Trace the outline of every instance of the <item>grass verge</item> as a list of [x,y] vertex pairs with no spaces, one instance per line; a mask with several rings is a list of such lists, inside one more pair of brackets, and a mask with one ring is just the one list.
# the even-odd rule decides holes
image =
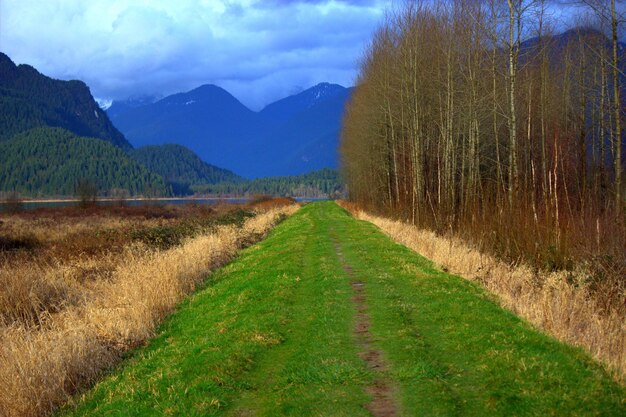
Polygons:
[[471,247],[460,239],[443,237],[411,225],[377,216],[353,209],[354,215],[375,225],[394,240],[434,261],[441,269],[448,270],[479,283],[497,296],[502,305],[558,339],[584,348],[615,371],[617,379],[623,380],[626,375],[626,325],[623,307],[619,309],[603,309],[598,306],[586,282],[588,275],[585,270],[553,272],[534,271],[525,265],[511,266]]

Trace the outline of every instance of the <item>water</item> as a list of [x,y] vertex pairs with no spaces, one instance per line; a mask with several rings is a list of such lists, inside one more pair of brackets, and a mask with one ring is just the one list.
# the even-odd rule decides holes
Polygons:
[[[248,198],[213,198],[191,199],[187,198],[173,199],[166,199],[136,200],[128,199],[123,203],[128,206],[163,205],[199,204],[204,205],[229,204],[244,204],[250,201]],[[30,210],[40,208],[57,208],[78,206],[80,201],[30,201],[21,203],[24,210]],[[95,204],[105,206],[111,206],[118,205],[119,201],[101,200]],[[306,202],[322,200],[327,200],[323,198],[295,198],[299,202]],[[0,212],[6,211],[7,207],[6,203],[0,202]]]

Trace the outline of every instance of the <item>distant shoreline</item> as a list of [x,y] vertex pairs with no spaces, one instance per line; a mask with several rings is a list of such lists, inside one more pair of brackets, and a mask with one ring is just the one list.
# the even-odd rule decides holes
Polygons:
[[[204,197],[167,197],[153,198],[141,197],[117,198],[106,197],[96,199],[96,203],[106,202],[113,203],[123,201],[123,202],[140,201],[152,201],[157,202],[161,201],[165,202],[170,201],[187,201],[191,202],[196,201],[204,201],[208,200],[217,201],[233,201],[250,200],[254,199],[254,196],[237,196],[221,197],[206,196]],[[81,199],[71,198],[44,198],[40,199],[20,199],[19,204],[40,204],[73,203],[80,203]],[[298,200],[322,200],[327,199],[324,197],[292,197]],[[1,199],[0,202],[0,206],[12,203]]]
[[[96,202],[107,202],[130,201],[160,201],[187,200],[191,201],[196,200],[237,200],[248,199],[251,197],[174,197],[152,198],[140,197],[118,198],[100,198],[96,199]],[[65,203],[80,202],[80,199],[65,199],[59,198],[55,199],[51,198],[43,199],[24,199],[20,200],[20,203]],[[0,204],[6,204],[6,201],[0,201]]]

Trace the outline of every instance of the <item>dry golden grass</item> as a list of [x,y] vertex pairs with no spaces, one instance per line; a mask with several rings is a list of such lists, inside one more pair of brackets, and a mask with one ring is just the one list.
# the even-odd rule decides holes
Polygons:
[[219,216],[232,210],[234,206],[226,204],[211,206],[187,205],[120,207],[99,206],[84,210],[73,207],[54,209],[45,209],[27,210],[14,214],[0,213],[0,233],[2,237],[17,240],[33,241],[43,246],[52,245],[78,238],[83,239],[93,234],[94,231],[110,231],[123,230],[134,227],[154,227],[172,223],[184,218]]
[[405,223],[371,215],[351,205],[342,202],[342,206],[352,212],[355,217],[373,223],[394,240],[430,259],[442,269],[480,283],[498,298],[503,306],[559,340],[585,348],[597,359],[607,365],[616,372],[616,378],[622,381],[626,373],[626,322],[623,312],[615,308],[600,312],[585,283],[586,273],[581,269],[573,273],[557,272],[537,272],[526,266],[510,266],[473,248],[459,239],[438,236],[434,233]]
[[[4,219],[2,230],[3,235],[17,239],[34,239],[42,243],[50,243],[97,229],[121,229],[136,224],[136,220],[128,218],[112,217],[93,216],[77,219],[70,218],[56,219],[47,217],[39,218],[34,220],[18,216],[11,216]],[[144,226],[156,225],[159,223],[159,219],[148,219],[141,222]]]
[[40,325],[49,315],[83,302],[93,290],[95,282],[111,280],[113,272],[119,265],[126,264],[137,254],[144,254],[157,246],[167,246],[173,243],[156,241],[151,245],[142,244],[142,239],[163,237],[157,233],[169,232],[165,237],[184,230],[186,234],[199,234],[208,229],[212,223],[236,212],[240,208],[235,206],[188,206],[124,207],[98,207],[88,210],[65,209],[28,211],[0,217],[0,288],[4,288],[0,295],[0,325],[16,323],[26,326]]
[[[5,317],[5,324],[0,325],[0,416],[31,416],[46,415],[70,398],[72,394],[93,382],[103,370],[116,362],[123,351],[143,343],[152,335],[155,325],[171,312],[178,302],[206,278],[209,271],[232,259],[241,247],[259,239],[269,231],[282,216],[291,214],[298,209],[293,205],[267,211],[247,220],[242,227],[221,226],[215,231],[189,239],[182,244],[166,250],[150,250],[140,245],[132,245],[103,263],[87,258],[68,269],[66,264],[46,270],[45,265],[38,265],[32,270],[33,275],[41,274],[44,278],[30,280],[30,287],[11,289],[13,295],[18,294],[28,305],[19,307],[13,303],[13,312],[0,310]],[[19,279],[2,276],[2,283],[19,287]],[[0,300],[1,310],[11,306],[12,300]],[[82,267],[91,272],[83,273],[75,272]],[[94,275],[105,274],[94,280]],[[32,288],[34,282],[40,287]]]

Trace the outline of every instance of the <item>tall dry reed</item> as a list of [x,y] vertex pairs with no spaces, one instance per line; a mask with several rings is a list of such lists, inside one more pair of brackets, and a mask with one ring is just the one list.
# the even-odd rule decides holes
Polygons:
[[623,313],[614,308],[603,311],[599,310],[585,283],[587,275],[583,269],[573,272],[537,272],[526,266],[510,266],[473,248],[458,238],[443,237],[409,224],[371,215],[348,204],[341,204],[358,218],[373,223],[395,241],[404,245],[427,258],[443,269],[480,283],[488,290],[497,296],[503,306],[559,340],[584,348],[616,373],[616,379],[623,381],[626,371],[626,322]]
[[247,220],[241,228],[226,226],[218,228],[216,232],[192,238],[180,246],[161,251],[126,251],[123,263],[119,264],[109,280],[96,280],[83,300],[56,313],[52,312],[49,317],[37,326],[24,326],[20,321],[0,327],[0,416],[35,416],[46,415],[65,402],[76,392],[94,382],[103,370],[117,362],[122,352],[146,341],[153,333],[156,324],[169,314],[180,300],[205,279],[210,271],[232,259],[241,247],[261,238],[285,215],[290,215],[297,210],[297,205],[274,209]]

